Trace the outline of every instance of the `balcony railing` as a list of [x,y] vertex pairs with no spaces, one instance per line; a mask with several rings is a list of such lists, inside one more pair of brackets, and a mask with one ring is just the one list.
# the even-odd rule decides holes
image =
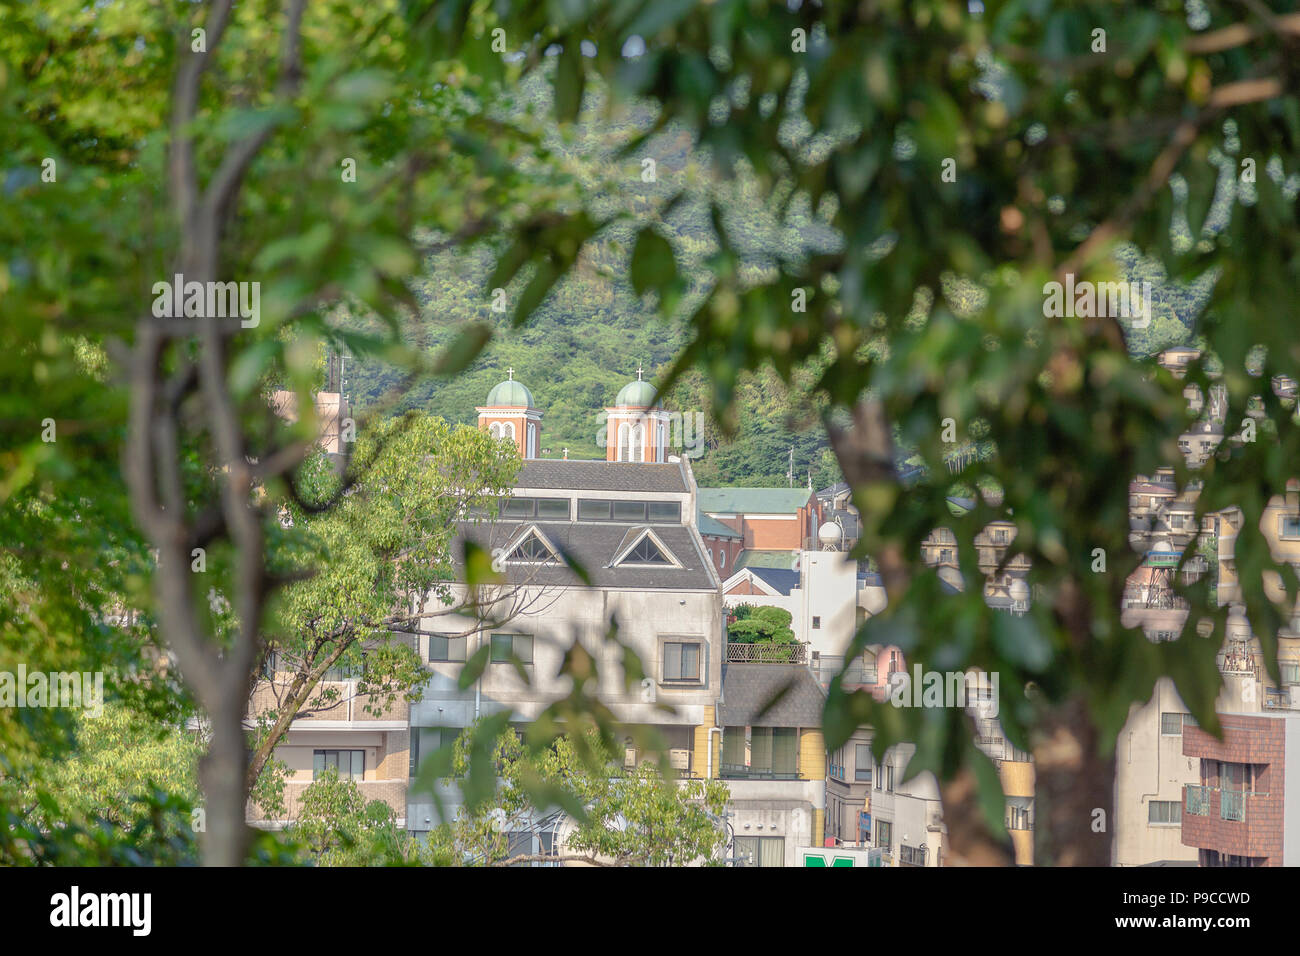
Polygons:
[[798,771],[774,771],[769,769],[753,768],[748,766],[723,763],[720,766],[720,773],[722,778],[778,781],[799,780],[804,779]]
[[1210,805],[1210,787],[1195,785],[1187,785],[1186,790],[1185,811],[1188,815],[1197,816],[1208,816]]
[[1222,820],[1239,821],[1245,821],[1245,791],[1222,790],[1220,815]]
[[726,644],[726,660],[730,663],[759,663],[804,664],[807,659],[807,644],[733,643]]

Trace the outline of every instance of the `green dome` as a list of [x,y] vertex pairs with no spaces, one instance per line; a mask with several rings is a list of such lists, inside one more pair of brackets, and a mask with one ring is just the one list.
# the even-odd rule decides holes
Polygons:
[[649,407],[654,405],[657,399],[656,390],[649,382],[640,380],[631,382],[622,388],[617,396],[615,406]]
[[499,382],[488,394],[485,406],[496,406],[533,407],[533,398],[530,391],[520,382],[512,380]]

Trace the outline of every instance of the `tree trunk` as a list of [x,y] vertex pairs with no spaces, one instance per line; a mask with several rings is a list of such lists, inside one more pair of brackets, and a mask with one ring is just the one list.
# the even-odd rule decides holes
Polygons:
[[1035,793],[1035,862],[1044,865],[1110,867],[1114,804],[1115,758],[1113,747],[1106,757],[1100,756],[1098,734],[1088,715],[1083,699],[1075,698],[1046,714],[1033,750],[1036,774]]
[[204,866],[239,866],[245,861],[251,834],[245,821],[246,807],[245,774],[247,758],[243,724],[242,697],[230,694],[211,715],[212,736],[208,753],[200,760],[199,774],[203,792],[207,800],[206,817],[206,830],[202,838],[202,861]]

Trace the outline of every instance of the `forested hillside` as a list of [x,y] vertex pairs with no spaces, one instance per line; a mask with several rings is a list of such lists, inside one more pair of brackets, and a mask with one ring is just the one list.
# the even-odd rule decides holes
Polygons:
[[[468,252],[445,247],[428,257],[425,274],[413,290],[421,308],[418,346],[431,354],[448,343],[457,324],[473,317],[492,324],[493,339],[471,368],[450,380],[428,379],[410,391],[394,411],[417,407],[455,422],[474,423],[476,407],[512,367],[543,412],[542,456],[548,457],[604,458],[602,411],[642,366],[648,380],[659,382],[686,343],[685,322],[659,319],[651,293],[642,301],[627,280],[632,228],[628,223],[616,222],[585,248],[579,267],[552,288],[526,326],[515,329],[512,319],[524,282],[506,288],[505,311],[494,310],[490,280],[496,258],[507,250],[479,246]],[[768,267],[770,251],[797,242],[810,249],[834,241],[813,210],[795,210],[801,230],[784,229],[740,187],[722,195],[706,182],[704,158],[692,152],[689,137],[670,129],[651,134],[651,116],[632,113],[561,141],[539,122],[538,135],[551,150],[564,156],[572,173],[606,213],[662,214],[661,224],[687,281],[679,317],[707,292],[708,258],[717,254],[707,200],[716,198],[727,216],[743,221],[746,247],[734,250],[744,267],[758,272]],[[711,387],[697,369],[681,380],[664,401],[669,409],[705,416],[703,442],[692,442],[696,429],[673,433],[673,446],[695,445],[695,473],[702,484],[773,485],[812,482],[817,489],[842,479],[820,424],[815,397],[816,367],[800,377],[805,387],[794,395],[771,373],[742,379],[733,435],[728,439],[712,420]],[[1127,329],[1131,354],[1140,359],[1176,344],[1192,344],[1197,319],[1214,281],[1209,274],[1187,287],[1166,283],[1159,268],[1130,248],[1119,251],[1119,273],[1130,280],[1152,283],[1152,320],[1146,329]],[[357,410],[366,410],[396,381],[397,372],[383,359],[351,356],[345,369],[346,391]],[[549,114],[543,86],[532,85],[519,103],[504,105],[514,117]],[[955,279],[942,292],[960,315],[974,285]],[[621,155],[620,147],[644,133],[649,137],[630,158]],[[644,158],[655,159],[653,181],[646,182]],[[668,211],[668,200],[680,190],[684,199]]]

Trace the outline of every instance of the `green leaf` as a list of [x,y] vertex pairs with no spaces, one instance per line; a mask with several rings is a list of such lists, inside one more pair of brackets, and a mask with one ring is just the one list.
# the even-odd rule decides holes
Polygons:
[[639,233],[631,256],[630,279],[634,290],[639,296],[652,289],[663,289],[676,278],[677,270],[672,248],[668,241],[651,228],[646,228]]

